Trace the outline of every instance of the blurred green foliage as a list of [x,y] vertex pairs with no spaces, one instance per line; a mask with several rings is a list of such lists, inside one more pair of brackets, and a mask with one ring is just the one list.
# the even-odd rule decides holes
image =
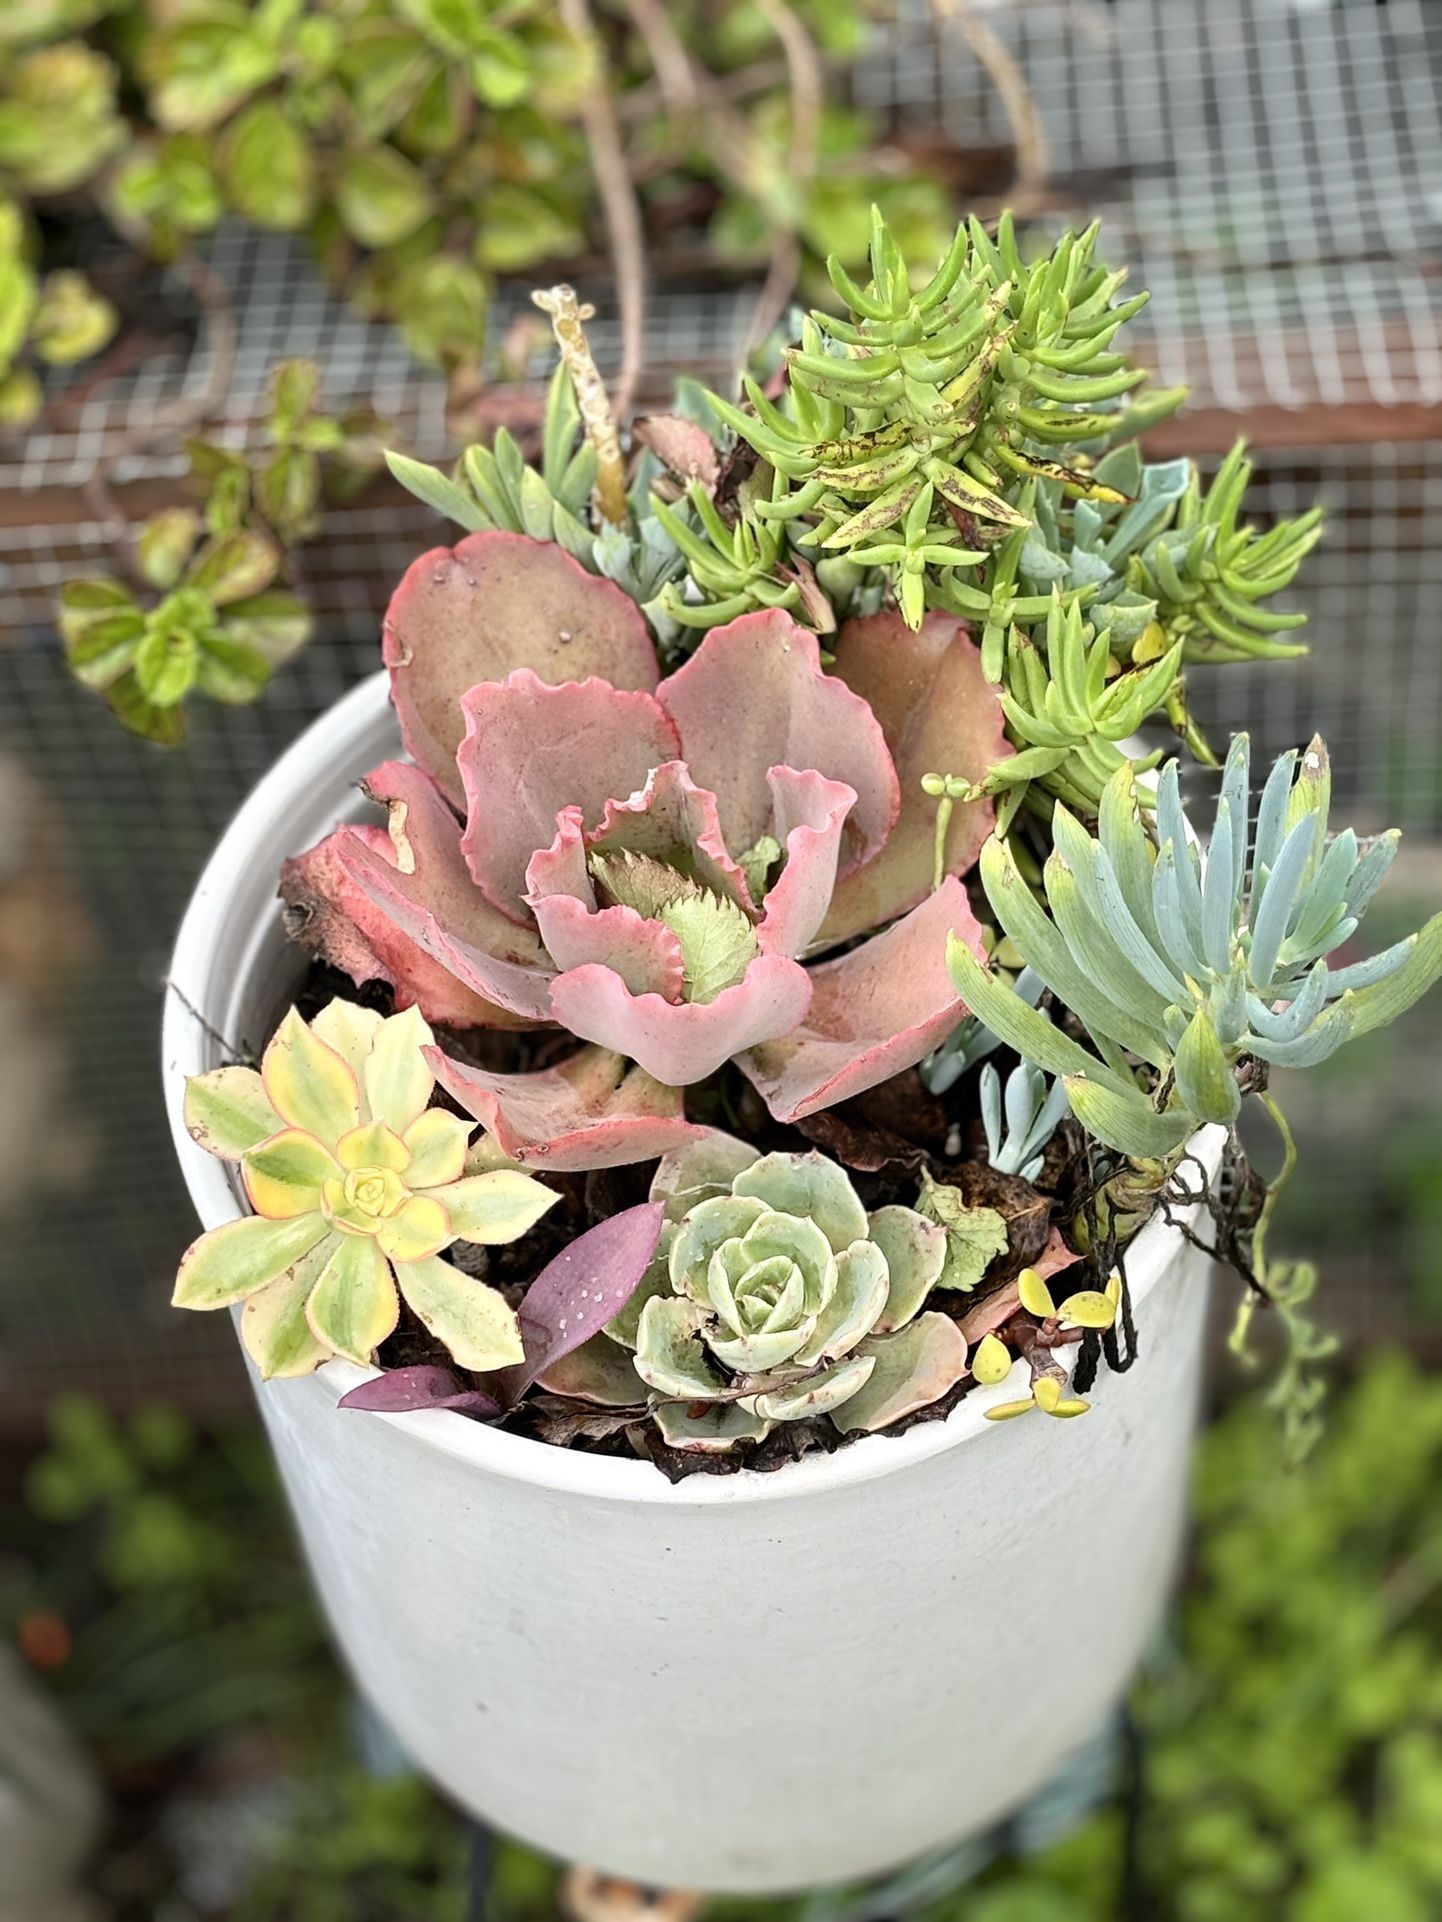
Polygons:
[[71,579],[60,592],[59,625],[68,663],[77,680],[101,695],[128,730],[169,746],[186,734],[186,701],[196,692],[228,705],[248,704],[261,694],[274,670],[305,644],[311,629],[310,611],[297,595],[277,585],[291,549],[319,532],[323,500],[349,498],[383,465],[381,429],[369,411],[333,418],[318,409],[319,370],[313,362],[292,359],[275,369],[261,449],[249,454],[198,438],[189,443],[190,464],[202,505],[165,507],[144,523],[132,547],[134,584],[108,576]]
[[[1136,1823],[1140,1913],[1157,1922],[1428,1922],[1442,1911],[1442,1433],[1442,1384],[1399,1355],[1377,1355],[1336,1399],[1327,1437],[1303,1470],[1281,1468],[1274,1426],[1259,1405],[1243,1404],[1216,1423],[1199,1450],[1194,1562],[1171,1649],[1154,1663],[1133,1700],[1144,1770]],[[144,1409],[122,1426],[84,1400],[63,1400],[54,1411],[51,1442],[25,1483],[31,1519],[0,1534],[0,1623],[26,1646],[55,1648],[36,1624],[64,1623],[69,1657],[46,1664],[69,1711],[102,1758],[120,1799],[194,1780],[202,1761],[249,1731],[264,1729],[288,1789],[286,1814],[257,1839],[233,1922],[462,1922],[465,1846],[459,1821],[431,1791],[407,1777],[378,1781],[357,1770],[345,1744],[341,1684],[324,1650],[259,1435],[203,1441],[171,1410]],[[998,1866],[927,1913],[926,1922],[1121,1922],[1126,1821],[1111,1808],[1046,1853]],[[506,1847],[499,1862],[494,1922],[554,1922],[555,1870],[524,1851]],[[716,1904],[713,1916],[764,1922],[825,1922],[825,1904]],[[151,1921],[167,1871],[162,1861],[145,1887],[155,1907],[119,1911]],[[146,1845],[163,1855],[162,1827],[150,1818]]]
[[325,266],[364,309],[401,325],[417,355],[449,368],[476,362],[493,278],[581,257],[600,240],[599,199],[581,126],[584,109],[602,84],[616,97],[630,164],[655,244],[666,248],[690,236],[732,266],[765,266],[780,235],[793,236],[814,261],[831,250],[854,262],[865,253],[867,202],[876,197],[919,253],[939,252],[951,213],[944,190],[896,154],[877,157],[875,124],[864,114],[819,104],[798,129],[797,47],[819,92],[826,62],[857,55],[883,9],[878,0],[694,0],[661,8],[598,0],[592,35],[567,28],[562,9],[531,0],[5,0],[0,6],[0,186],[22,201],[86,194],[154,258],[172,258],[230,213],[264,228],[309,233]]

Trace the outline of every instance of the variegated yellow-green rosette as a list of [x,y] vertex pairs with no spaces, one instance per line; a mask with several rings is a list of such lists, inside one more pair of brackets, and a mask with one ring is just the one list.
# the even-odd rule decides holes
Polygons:
[[305,1375],[336,1355],[367,1364],[398,1324],[401,1297],[464,1369],[486,1372],[524,1359],[516,1315],[500,1293],[441,1258],[453,1241],[501,1245],[525,1235],[559,1196],[518,1169],[470,1170],[468,1159],[473,1123],[429,1105],[435,1082],[424,1051],[435,1037],[416,1009],[389,1018],[336,998],[308,1025],[292,1007],[265,1051],[260,1071],[233,1065],[189,1080],[184,1111],[189,1134],[209,1153],[238,1163],[254,1214],[201,1235],[182,1259],[173,1300],[186,1309],[214,1309],[245,1301],[240,1325],[246,1348],[264,1377]]

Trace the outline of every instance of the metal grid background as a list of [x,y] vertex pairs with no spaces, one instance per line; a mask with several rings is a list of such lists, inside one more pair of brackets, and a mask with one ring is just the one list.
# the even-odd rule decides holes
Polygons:
[[[1442,824],[1442,676],[1434,620],[1442,566],[1432,534],[1442,502],[1442,439],[1389,438],[1387,412],[1442,404],[1438,280],[1442,169],[1436,78],[1439,10],[1405,0],[1301,9],[1267,0],[1123,0],[1113,7],[1075,2],[986,15],[1016,47],[1048,129],[1053,177],[1078,180],[1154,295],[1141,350],[1164,380],[1190,379],[1204,408],[1289,410],[1298,430],[1261,455],[1255,497],[1259,520],[1325,500],[1330,529],[1297,597],[1313,616],[1309,660],[1197,675],[1197,706],[1218,736],[1245,718],[1266,750],[1323,730],[1334,744],[1339,800],[1360,819],[1434,831]],[[0,1423],[28,1423],[56,1386],[78,1382],[126,1397],[160,1391],[209,1405],[240,1392],[240,1375],[222,1318],[178,1317],[166,1307],[170,1274],[192,1222],[169,1152],[156,1086],[154,1029],[165,953],[195,874],[243,794],[307,721],[371,666],[386,587],[441,530],[424,508],[384,506],[339,514],[304,559],[321,635],[253,710],[199,711],[191,743],[168,755],[122,735],[99,705],[69,684],[57,660],[49,606],[60,579],[105,565],[103,530],[85,521],[1,528],[0,789],[20,830],[0,852],[0,1032],[12,1113],[0,1106],[0,1206]],[[214,261],[240,292],[240,348],[223,417],[234,439],[255,419],[267,367],[278,354],[311,353],[324,364],[328,405],[366,401],[395,421],[398,441],[431,456],[444,448],[441,383],[414,368],[394,335],[352,316],[322,288],[296,245],[235,228],[218,237]],[[0,490],[71,488],[176,393],[204,391],[209,347],[203,336],[189,359],[177,351],[92,394],[0,463]],[[969,54],[914,22],[856,77],[858,95],[903,117],[1005,137],[994,94]],[[669,289],[653,304],[651,370],[728,365],[748,318],[751,290]],[[1352,1212],[1387,1204],[1383,1177],[1348,1150],[1342,1123],[1361,1101],[1380,1126],[1396,1103],[1352,1089],[1334,1112],[1321,1100],[1301,1119]],[[1376,1331],[1391,1319],[1395,1247],[1382,1235],[1349,1252],[1348,1321]],[[1330,409],[1370,407],[1366,437],[1329,446]],[[132,479],[179,469],[174,448],[129,464]],[[1408,1046],[1435,1063],[1442,1039],[1432,1016]],[[615,325],[603,309],[596,344],[611,359]],[[184,315],[185,296],[157,288]]]
[[[1435,280],[1442,240],[1442,10],[1431,0],[1068,0],[988,6],[984,20],[1017,57],[1045,133],[1051,181],[1079,183],[1086,217],[1102,215],[1110,254],[1133,261],[1133,284],[1151,288],[1154,299],[1128,332],[1134,350],[1167,384],[1190,383],[1194,404],[1242,412],[1270,404],[1294,411],[1364,402],[1391,407],[1442,403],[1442,315]],[[998,90],[924,0],[904,0],[901,28],[884,51],[857,68],[857,99],[905,123],[967,129],[968,139],[1004,141],[1010,129]]]

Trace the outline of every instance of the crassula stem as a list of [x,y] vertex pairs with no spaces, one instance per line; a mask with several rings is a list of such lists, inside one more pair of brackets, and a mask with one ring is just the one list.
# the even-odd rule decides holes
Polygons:
[[563,361],[570,373],[585,430],[597,454],[596,501],[605,519],[614,525],[623,526],[628,517],[624,465],[617,429],[606,388],[593,357],[584,329],[584,322],[594,317],[594,307],[580,303],[570,285],[560,284],[548,290],[536,290],[532,295],[533,303],[549,315]]

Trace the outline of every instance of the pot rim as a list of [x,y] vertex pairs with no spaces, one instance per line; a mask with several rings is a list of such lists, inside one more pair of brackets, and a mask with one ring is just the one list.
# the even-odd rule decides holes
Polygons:
[[[180,1166],[203,1229],[209,1229],[244,1213],[239,1189],[226,1164],[206,1154],[189,1136],[182,1117],[185,1079],[217,1065],[214,1035],[207,1022],[203,988],[216,974],[216,909],[261,854],[278,878],[281,858],[290,853],[297,798],[314,787],[316,767],[329,768],[382,726],[389,701],[388,676],[382,671],[368,677],[313,722],[276,761],[245,800],[208,860],[181,922],[170,966],[162,1025],[162,1063],[165,1102]],[[675,1484],[649,1462],[561,1447],[509,1433],[445,1409],[361,1416],[387,1423],[421,1447],[485,1473],[598,1500],[691,1506],[775,1500],[836,1490],[900,1471],[956,1446],[998,1435],[1003,1425],[986,1421],[985,1408],[1018,1395],[1020,1360],[1006,1380],[990,1388],[974,1388],[946,1418],[916,1423],[899,1435],[876,1432],[774,1469],[692,1474]],[[1142,1302],[1185,1247],[1180,1227],[1154,1217],[1131,1244],[1127,1268],[1134,1302]],[[319,1393],[333,1401],[381,1372],[337,1359],[306,1378],[257,1386],[258,1392]],[[232,985],[249,977],[279,918],[279,905],[224,967]],[[1219,1163],[1226,1131],[1208,1126],[1191,1139],[1191,1150],[1211,1179]],[[342,817],[342,796],[336,794],[333,819]]]

